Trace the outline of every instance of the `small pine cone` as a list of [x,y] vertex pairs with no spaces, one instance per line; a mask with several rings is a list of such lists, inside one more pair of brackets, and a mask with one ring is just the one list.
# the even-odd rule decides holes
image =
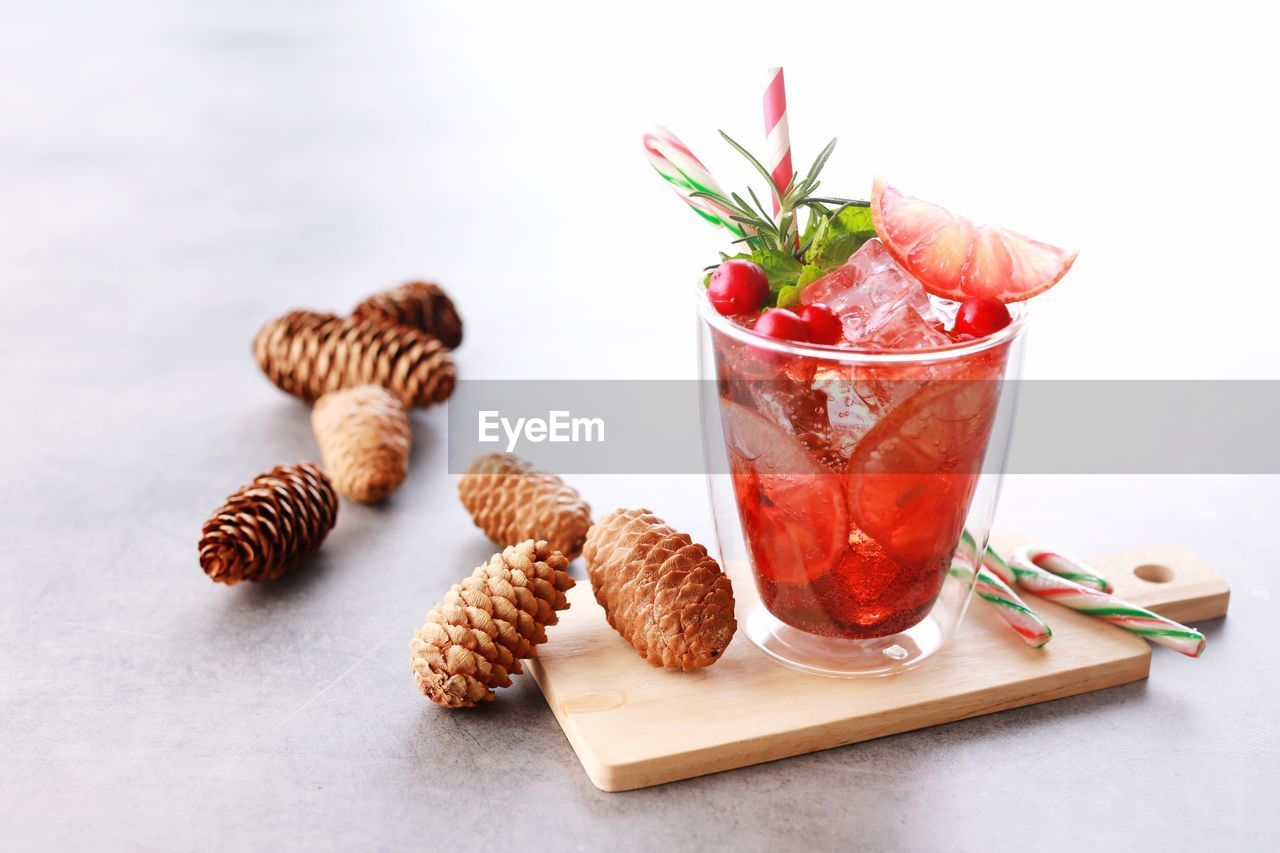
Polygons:
[[330,481],[318,467],[310,462],[278,467],[258,477],[229,497],[225,503],[204,525],[199,546],[199,560],[206,574],[214,581],[232,585],[242,581],[274,580],[298,563],[305,555],[319,548],[336,521],[338,500]]
[[311,403],[327,392],[371,383],[386,387],[408,405],[423,406],[442,401],[452,393],[456,378],[455,367],[446,349],[438,340],[417,330],[372,318],[340,318],[332,314],[296,310],[266,324],[255,337],[254,350],[258,363],[271,381],[283,390]]
[[722,656],[736,629],[732,584],[703,546],[693,543],[687,534],[678,533],[645,509],[625,510],[617,510],[590,528],[583,553],[593,590],[611,625],[652,665],[689,670],[709,666]]
[[371,296],[356,306],[353,313],[355,317],[377,317],[397,324],[409,326],[436,337],[450,350],[459,346],[463,338],[462,322],[452,301],[437,284],[424,282],[413,282]]
[[555,475],[538,470],[531,463],[510,455],[492,454],[478,457],[459,481],[459,497],[476,524],[496,544],[503,546],[527,539],[544,539],[571,560],[580,554],[591,522],[590,509],[575,490]]
[[494,698],[493,688],[511,685],[510,674],[522,673],[520,660],[536,657],[536,646],[546,641],[545,627],[559,621],[555,612],[569,607],[564,592],[575,585],[565,570],[569,561],[545,542],[530,540],[505,548],[460,583],[453,586],[443,602],[432,609],[410,643],[411,665],[421,692],[437,704],[450,708],[469,707]]
[[407,474],[411,440],[409,420],[402,402],[387,389],[374,385],[366,385],[327,393],[316,402],[311,417],[314,432],[322,454],[323,461],[338,492],[356,501],[369,503],[383,500],[400,486]]

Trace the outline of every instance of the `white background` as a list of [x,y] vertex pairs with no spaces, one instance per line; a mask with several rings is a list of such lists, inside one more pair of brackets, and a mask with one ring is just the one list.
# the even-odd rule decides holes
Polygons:
[[[1259,3],[1072,3],[1050,8],[1028,3],[791,3],[499,4],[482,13],[471,2],[340,5],[251,4],[255,25],[280,34],[249,50],[200,10],[163,20],[127,5],[91,21],[95,37],[52,66],[40,86],[12,85],[0,89],[0,108],[17,123],[36,108],[56,115],[64,140],[96,140],[167,175],[173,198],[132,198],[95,192],[93,177],[68,187],[81,203],[52,209],[48,183],[28,187],[15,175],[1,227],[12,246],[48,245],[49,230],[70,235],[91,224],[109,230],[136,208],[167,204],[161,226],[183,237],[191,205],[237,213],[246,231],[277,227],[306,284],[297,288],[299,302],[341,307],[358,281],[394,281],[408,275],[434,275],[461,296],[471,291],[556,335],[558,348],[529,348],[500,366],[472,364],[469,376],[677,377],[691,375],[694,363],[689,281],[724,246],[720,234],[691,216],[641,157],[639,136],[651,121],[679,133],[727,187],[740,187],[754,175],[716,135],[718,128],[759,149],[762,143],[761,95],[767,67],[785,66],[795,161],[802,168],[833,135],[841,141],[824,177],[827,191],[865,197],[874,174],[924,198],[1081,252],[1075,268],[1055,290],[1035,300],[1026,376],[1034,378],[1280,378],[1280,289],[1274,253],[1280,180],[1277,152],[1275,29]],[[377,202],[400,227],[330,218],[328,257],[289,242],[304,235],[279,217],[300,196],[319,211]],[[33,37],[46,12],[25,4],[9,11],[7,50],[14,64],[39,62],[57,47]],[[230,175],[248,162],[263,170],[254,183],[227,181],[196,199],[181,195],[208,174]],[[55,92],[70,85],[100,93],[99,110],[60,113]],[[323,72],[293,62],[300,45],[315,38],[330,64]],[[191,61],[193,44],[229,60],[218,64]],[[343,156],[358,146],[379,152],[373,162]],[[251,266],[234,286],[250,287]]]
[[[610,3],[556,15],[537,3],[503,11],[481,25],[460,14],[449,31],[464,37],[430,42],[429,75],[444,74],[465,108],[451,100],[450,121],[463,122],[476,147],[432,152],[462,164],[477,195],[456,208],[463,219],[484,212],[498,237],[510,229],[547,239],[546,224],[560,233],[557,278],[532,280],[518,308],[562,320],[571,339],[608,352],[606,360],[572,366],[584,376],[682,376],[692,363],[683,316],[690,273],[715,257],[720,235],[691,216],[646,167],[637,140],[647,121],[663,123],[683,138],[727,187],[739,187],[753,175],[715,133],[722,128],[741,141],[762,148],[760,101],[767,66],[785,66],[794,156],[799,169],[832,135],[841,139],[823,182],[834,193],[865,197],[874,174],[922,197],[1082,252],[1073,272],[1052,292],[1036,300],[1026,376],[1037,378],[1280,378],[1280,279],[1275,262],[1279,179],[1274,30],[1257,3],[1063,4],[1054,9],[1029,3],[828,4],[730,3],[650,3],[625,11]],[[566,367],[534,358],[523,367],[531,373]],[[432,268],[456,262],[449,253],[431,254]]]

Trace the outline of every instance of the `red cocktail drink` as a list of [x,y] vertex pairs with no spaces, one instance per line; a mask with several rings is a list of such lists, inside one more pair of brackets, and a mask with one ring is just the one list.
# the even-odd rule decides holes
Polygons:
[[946,304],[933,299],[873,239],[839,269],[805,288],[802,302],[827,306],[843,323],[841,339],[831,346],[770,344],[748,331],[752,318],[725,317],[723,327],[710,329],[722,425],[738,514],[761,602],[779,621],[811,634],[848,639],[886,637],[918,624],[934,607],[966,521],[992,433],[1013,329],[978,341],[953,329]]
[[835,145],[829,142],[804,175],[766,164],[726,137],[769,185],[768,193],[722,191],[684,144],[665,132],[645,137],[652,164],[702,217],[731,231],[735,238],[701,282],[700,375],[717,380],[703,395],[703,436],[721,560],[735,587],[737,618],[750,642],[778,661],[802,670],[833,676],[888,675],[918,665],[954,635],[974,594],[974,566],[990,533],[1010,429],[1014,395],[1003,390],[1020,366],[1023,302],[1054,286],[1071,267],[1077,254],[993,224],[981,224],[876,181],[868,201],[828,196],[818,178]]

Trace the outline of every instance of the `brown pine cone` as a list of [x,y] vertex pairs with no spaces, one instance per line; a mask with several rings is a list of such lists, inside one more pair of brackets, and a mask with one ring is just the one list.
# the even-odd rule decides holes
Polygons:
[[200,565],[213,581],[233,585],[241,581],[274,580],[298,563],[307,554],[319,548],[336,521],[338,500],[329,480],[312,462],[278,467],[257,477],[228,498],[226,502],[204,525],[199,546]]
[[356,306],[353,312],[354,317],[374,317],[414,328],[436,337],[450,350],[460,345],[463,336],[462,322],[452,301],[437,284],[424,282],[412,282],[371,296]]
[[651,665],[688,670],[709,666],[722,656],[736,629],[732,584],[703,546],[692,543],[690,536],[675,531],[645,509],[618,510],[591,527],[583,552],[592,588],[610,623]]
[[575,490],[553,474],[540,471],[527,461],[506,454],[493,454],[478,457],[459,481],[459,494],[463,504],[475,522],[495,544],[502,546],[528,539],[544,539],[571,560],[579,555],[591,524],[590,509]]
[[409,419],[402,402],[386,389],[373,384],[326,393],[315,403],[311,418],[314,432],[322,454],[323,461],[338,492],[358,502],[376,502],[384,499],[399,487],[407,475],[411,440]]
[[469,707],[494,698],[493,688],[511,685],[510,673],[521,674],[521,659],[536,657],[536,646],[546,641],[545,627],[559,621],[555,612],[569,607],[564,592],[575,585],[565,570],[569,561],[545,542],[529,540],[504,549],[450,590],[443,603],[433,608],[410,644],[411,666],[421,692],[437,704],[450,708]]
[[410,406],[424,406],[445,400],[454,388],[456,372],[449,354],[439,341],[415,329],[372,318],[340,318],[332,314],[295,310],[266,324],[255,337],[254,350],[258,363],[271,381],[283,390],[311,403],[326,392],[366,384],[384,386]]

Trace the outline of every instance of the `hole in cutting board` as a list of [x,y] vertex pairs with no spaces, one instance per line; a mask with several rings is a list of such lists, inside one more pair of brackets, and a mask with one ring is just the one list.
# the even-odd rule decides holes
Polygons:
[[1175,575],[1174,571],[1167,566],[1161,564],[1149,563],[1137,566],[1133,570],[1134,575],[1143,580],[1153,583],[1166,583],[1172,581]]

